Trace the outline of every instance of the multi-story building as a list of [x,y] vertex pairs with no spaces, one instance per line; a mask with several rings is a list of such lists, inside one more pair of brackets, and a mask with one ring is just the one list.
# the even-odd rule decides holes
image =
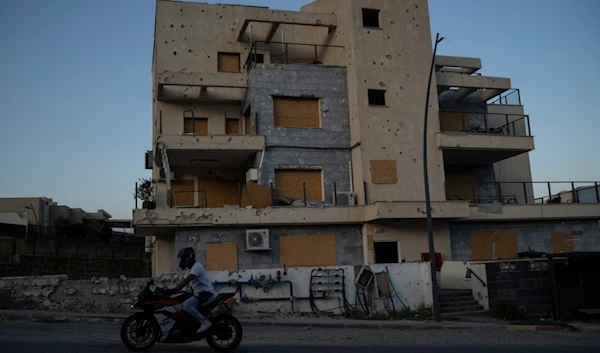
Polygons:
[[[422,142],[425,98],[433,51],[427,0],[318,0],[303,6],[299,12],[273,10],[261,7],[210,4],[157,0],[152,74],[153,78],[152,150],[147,155],[147,168],[152,170],[155,208],[133,210],[136,234],[154,236],[154,274],[172,271],[177,248],[194,245],[209,270],[366,264],[385,262],[420,261],[428,251],[424,195]],[[476,260],[517,258],[519,250],[558,251],[600,248],[600,203],[539,203],[534,192],[528,153],[535,148],[531,126],[544,118],[525,115],[519,90],[512,87],[510,79],[484,76],[480,58],[436,56],[429,110],[428,138],[429,178],[436,249],[442,260]],[[558,192],[548,183],[549,195]]]

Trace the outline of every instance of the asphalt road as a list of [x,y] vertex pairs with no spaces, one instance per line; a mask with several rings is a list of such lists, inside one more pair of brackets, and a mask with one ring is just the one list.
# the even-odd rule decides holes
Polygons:
[[[428,352],[486,352],[525,352],[529,353],[544,352],[597,352],[600,345],[600,333],[596,332],[575,333],[571,332],[521,332],[478,330],[377,330],[305,329],[258,327],[246,327],[244,341],[237,351],[243,353],[299,353],[303,352],[320,353],[341,353],[376,352],[386,353],[409,352],[413,353]],[[120,342],[118,325],[112,324],[69,323],[49,323],[13,322],[0,322],[0,351],[9,353],[53,353],[76,352],[96,353],[105,352],[129,352]],[[150,352],[213,352],[204,342],[185,345],[175,345],[159,344],[152,348]]]

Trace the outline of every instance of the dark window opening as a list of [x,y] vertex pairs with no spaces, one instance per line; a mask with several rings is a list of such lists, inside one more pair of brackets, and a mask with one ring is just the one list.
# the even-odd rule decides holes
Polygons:
[[252,63],[260,64],[264,63],[264,54],[256,54],[252,53],[250,56],[250,59]]
[[362,11],[363,27],[369,27],[380,28],[379,21],[379,16],[380,10],[374,9],[369,9],[363,8]]
[[375,259],[375,263],[399,263],[398,248],[398,242],[375,242],[374,245]]
[[380,106],[384,106],[386,105],[385,100],[385,90],[373,90],[369,89],[368,92],[368,101],[369,105]]

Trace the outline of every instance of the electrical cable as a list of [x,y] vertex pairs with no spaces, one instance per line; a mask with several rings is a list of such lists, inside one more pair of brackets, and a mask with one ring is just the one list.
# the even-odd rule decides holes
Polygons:
[[[386,271],[388,281],[392,289],[392,290],[398,299],[405,309],[408,309],[407,305],[404,302],[399,295],[393,284],[393,282],[390,275],[389,276],[389,271]],[[392,300],[393,302],[393,297]],[[387,270],[387,267],[386,268]]]

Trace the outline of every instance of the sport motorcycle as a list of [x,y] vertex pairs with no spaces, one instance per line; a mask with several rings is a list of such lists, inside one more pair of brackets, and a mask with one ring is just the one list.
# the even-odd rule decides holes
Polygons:
[[209,329],[200,334],[195,333],[201,325],[196,319],[183,311],[183,302],[193,295],[186,292],[172,292],[158,287],[153,291],[149,288],[155,284],[151,279],[137,294],[135,303],[130,307],[142,310],[129,316],[121,326],[121,339],[124,345],[132,351],[146,351],[157,343],[180,344],[206,339],[209,346],[216,352],[230,352],[235,350],[241,342],[243,334],[241,323],[233,316],[229,314],[223,314],[214,316],[210,313],[221,304],[230,310],[229,303],[237,292],[227,293],[220,293],[198,307],[200,313],[209,319],[212,325]]

